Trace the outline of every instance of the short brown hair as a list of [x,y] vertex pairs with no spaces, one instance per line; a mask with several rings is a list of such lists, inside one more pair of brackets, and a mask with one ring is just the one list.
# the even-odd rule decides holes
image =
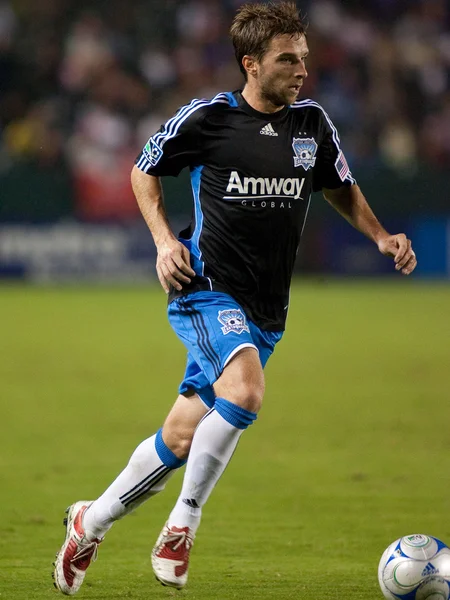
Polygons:
[[238,9],[230,29],[230,33],[239,67],[242,73],[248,77],[242,63],[242,58],[246,55],[250,55],[260,62],[266,51],[271,40],[276,36],[285,34],[293,36],[306,34],[306,26],[303,22],[297,9],[295,2],[283,1],[282,2],[256,3],[245,4]]

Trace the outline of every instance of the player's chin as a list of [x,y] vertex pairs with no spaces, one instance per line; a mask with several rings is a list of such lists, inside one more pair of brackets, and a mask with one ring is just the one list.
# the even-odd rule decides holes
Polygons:
[[296,101],[300,93],[301,86],[292,86],[290,87],[289,87],[286,94],[289,98],[287,103],[292,103]]

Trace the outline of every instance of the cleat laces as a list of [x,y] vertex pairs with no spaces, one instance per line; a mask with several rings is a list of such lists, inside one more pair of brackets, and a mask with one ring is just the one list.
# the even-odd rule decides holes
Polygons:
[[98,554],[98,543],[95,541],[93,541],[82,546],[82,547],[74,556],[70,561],[71,564],[78,563],[74,565],[81,570],[85,570],[89,565],[91,561],[94,562],[96,561]]
[[163,541],[160,547],[161,547],[167,544],[175,542],[172,547],[172,551],[176,551],[183,545],[185,545],[187,550],[190,550],[193,544],[193,537],[189,536],[187,532],[183,531],[177,532],[171,532],[165,536]]

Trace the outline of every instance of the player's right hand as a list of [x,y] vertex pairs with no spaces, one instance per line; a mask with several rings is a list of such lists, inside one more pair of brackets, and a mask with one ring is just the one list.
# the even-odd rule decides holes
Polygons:
[[167,295],[169,292],[169,284],[179,291],[182,289],[182,283],[190,283],[192,277],[196,275],[190,265],[190,254],[188,249],[181,243],[177,239],[173,239],[164,242],[157,247],[158,252],[156,266],[158,278]]

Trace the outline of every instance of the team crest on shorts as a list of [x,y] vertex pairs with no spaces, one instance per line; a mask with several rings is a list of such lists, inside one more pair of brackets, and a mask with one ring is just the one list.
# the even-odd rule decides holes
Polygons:
[[314,138],[293,138],[292,146],[295,153],[294,160],[294,167],[302,166],[306,172],[309,168],[314,167],[316,160],[315,156],[317,151],[318,146]]
[[150,138],[143,150],[145,156],[152,166],[154,166],[157,164],[163,153],[162,148],[155,142]]
[[234,333],[240,334],[245,331],[249,333],[249,329],[244,313],[239,309],[228,309],[218,311],[218,320],[223,326],[221,328],[224,335],[226,335],[231,332],[236,332]]

